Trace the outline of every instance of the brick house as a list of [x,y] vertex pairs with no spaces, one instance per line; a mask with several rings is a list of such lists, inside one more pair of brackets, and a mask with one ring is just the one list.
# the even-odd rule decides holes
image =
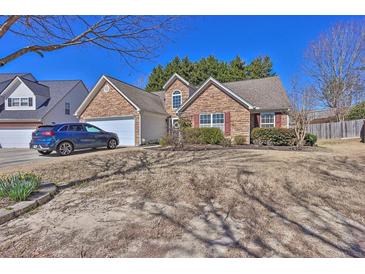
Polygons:
[[169,128],[175,127],[180,116],[191,120],[193,127],[216,127],[221,129],[226,137],[231,138],[238,135],[245,136],[246,143],[250,143],[250,131],[256,127],[289,127],[288,111],[290,106],[288,98],[279,77],[271,77],[260,79],[221,83],[211,77],[198,87],[193,86],[185,79],[177,74],[174,74],[163,87],[163,91],[148,93],[143,90],[111,77],[103,76],[90,93],[76,113],[81,120],[90,122],[105,129],[117,132],[120,137],[122,145],[138,145],[161,138]]

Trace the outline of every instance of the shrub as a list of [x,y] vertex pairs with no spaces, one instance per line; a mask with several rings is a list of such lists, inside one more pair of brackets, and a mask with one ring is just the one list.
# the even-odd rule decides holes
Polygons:
[[15,201],[21,201],[26,200],[29,195],[40,186],[41,181],[40,177],[30,173],[24,173],[22,174],[21,173],[14,175],[0,178],[0,197],[8,197]]
[[315,144],[317,141],[317,136],[313,134],[309,133],[308,132],[305,136],[304,141],[305,141],[305,145],[311,146],[315,145]]
[[202,143],[201,136],[201,129],[199,128],[188,128],[190,127],[186,128],[182,131],[184,143],[191,144],[198,144]]
[[293,129],[279,128],[254,128],[252,131],[251,136],[253,144],[264,145],[289,146],[295,145],[296,141],[296,137],[295,133]]
[[186,129],[182,130],[183,136],[183,142],[187,144],[219,144],[224,140],[224,136],[221,130],[217,128],[184,128]]
[[354,106],[350,109],[348,114],[346,115],[345,119],[348,120],[365,119],[365,101]]
[[179,117],[178,124],[180,129],[191,128],[192,126],[192,124],[190,120],[186,118],[182,117],[180,119]]
[[217,128],[200,128],[201,133],[200,138],[201,142],[205,144],[219,144],[223,141],[224,137],[224,136],[221,130]]
[[235,145],[244,145],[246,141],[246,140],[245,136],[241,135],[238,135],[234,137],[234,141]]
[[222,145],[224,147],[230,147],[232,146],[232,142],[230,138],[225,138],[221,141],[220,145]]
[[162,146],[169,146],[174,144],[173,136],[169,134],[165,136],[160,139],[159,144]]

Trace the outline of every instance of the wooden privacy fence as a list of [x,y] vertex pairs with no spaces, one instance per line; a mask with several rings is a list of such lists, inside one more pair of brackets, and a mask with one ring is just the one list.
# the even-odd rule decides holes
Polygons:
[[353,120],[336,122],[317,124],[310,124],[308,127],[308,132],[316,135],[320,139],[324,139],[347,138],[364,138],[364,126],[365,120],[362,119],[358,120]]

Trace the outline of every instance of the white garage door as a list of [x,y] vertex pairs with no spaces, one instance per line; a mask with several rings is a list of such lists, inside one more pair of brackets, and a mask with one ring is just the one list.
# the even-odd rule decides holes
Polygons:
[[1,129],[0,127],[0,146],[3,148],[29,148],[29,144],[31,140],[32,136],[32,132],[36,129]]
[[135,144],[135,122],[133,117],[126,117],[128,118],[123,118],[96,120],[87,120],[87,122],[96,126],[104,130],[109,132],[113,132],[117,134],[119,139],[119,145],[122,146],[134,146]]

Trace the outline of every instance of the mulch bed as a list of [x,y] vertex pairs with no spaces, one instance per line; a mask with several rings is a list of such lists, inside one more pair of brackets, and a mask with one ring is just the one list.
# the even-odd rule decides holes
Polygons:
[[171,146],[161,147],[157,147],[147,148],[152,150],[167,151],[199,151],[216,150],[239,149],[263,150],[289,151],[302,151],[306,152],[315,151],[325,151],[326,149],[321,147],[313,146],[314,147],[307,146],[303,147],[289,146],[267,146],[250,144],[248,145],[234,145],[230,147],[225,147],[218,145],[184,145],[184,147],[175,147]]

